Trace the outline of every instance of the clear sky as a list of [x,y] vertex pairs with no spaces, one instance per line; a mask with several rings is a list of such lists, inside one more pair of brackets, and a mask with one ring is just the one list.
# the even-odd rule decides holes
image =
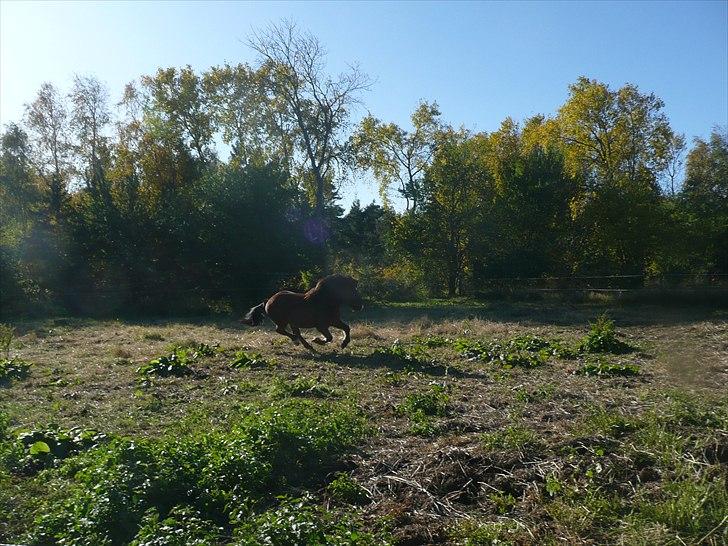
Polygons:
[[[674,128],[689,138],[707,135],[713,125],[728,125],[728,1],[640,2],[293,2],[72,2],[60,3],[0,0],[0,122],[18,121],[26,104],[45,80],[67,89],[74,74],[93,74],[108,85],[112,99],[118,99],[125,83],[160,67],[190,65],[199,70],[215,64],[254,60],[254,56],[244,43],[251,30],[288,17],[317,36],[327,47],[332,71],[354,62],[376,80],[372,90],[364,96],[365,108],[383,120],[405,123],[419,99],[438,101],[445,121],[475,130],[493,131],[507,115],[519,120],[537,113],[551,114],[565,101],[569,84],[582,74],[617,87],[629,81],[662,97]],[[347,203],[354,195],[369,203],[375,193],[370,184],[360,183],[349,189]]]

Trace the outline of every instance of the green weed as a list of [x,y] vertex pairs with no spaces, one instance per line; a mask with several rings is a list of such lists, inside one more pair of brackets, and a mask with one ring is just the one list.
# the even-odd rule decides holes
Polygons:
[[0,385],[8,384],[15,379],[21,379],[27,376],[31,367],[31,364],[17,357],[9,359],[4,359],[0,360]]
[[521,451],[539,445],[538,438],[534,431],[518,424],[509,426],[503,429],[488,433],[483,434],[481,438],[484,448],[489,451],[502,450],[516,450]]
[[[35,526],[27,541],[33,543],[104,544],[128,543],[136,538],[149,545],[150,533],[160,531],[160,526],[178,530],[182,537],[215,532],[209,521],[224,527],[228,537],[239,526],[241,537],[259,536],[275,518],[276,511],[256,516],[256,512],[272,502],[275,494],[285,487],[299,487],[321,481],[341,455],[350,449],[369,432],[362,415],[350,407],[316,404],[305,401],[291,401],[266,408],[251,408],[226,432],[217,431],[152,440],[115,439],[65,460],[57,472],[64,480],[64,498],[50,500],[41,507]],[[187,507],[198,521],[192,529],[184,527],[189,523],[180,516],[181,505]],[[252,530],[245,525],[252,517],[256,524]],[[164,523],[169,513],[174,521]],[[275,540],[271,544],[286,544]]]
[[641,375],[640,367],[636,365],[627,363],[613,363],[603,358],[587,360],[577,372],[584,375],[595,376],[620,376],[627,377]]
[[507,368],[518,367],[532,368],[545,364],[550,357],[554,356],[561,357],[567,352],[560,344],[554,344],[537,336],[523,335],[502,341],[475,341],[465,338],[459,338],[453,342],[454,348],[463,355],[474,360],[479,360],[490,363],[498,363]]
[[592,323],[590,323],[590,329],[587,335],[579,342],[578,351],[586,353],[606,353],[621,354],[632,351],[633,347],[623,342],[617,338],[614,321],[608,318],[607,314],[602,314]]
[[176,348],[172,353],[157,358],[144,365],[137,368],[136,373],[142,382],[148,382],[151,376],[158,376],[162,377],[191,375],[193,370],[188,363],[195,358],[195,353],[186,348]]
[[404,402],[397,406],[395,410],[397,414],[408,417],[410,424],[410,433],[421,436],[430,436],[434,435],[438,432],[438,428],[432,418],[445,416],[449,411],[449,404],[450,398],[445,387],[438,385],[432,385],[427,391],[414,393],[410,394],[405,398]]
[[524,538],[519,536],[520,529],[518,524],[512,521],[486,522],[479,522],[472,520],[465,520],[452,527],[449,531],[449,537],[456,544],[460,546],[481,546],[504,545],[514,544],[518,538]]
[[340,395],[337,390],[325,384],[321,383],[311,378],[300,377],[290,381],[279,378],[275,381],[270,391],[272,398],[299,397],[304,397],[323,398],[336,397]]
[[229,363],[230,367],[237,369],[263,367],[270,367],[272,363],[264,358],[260,353],[249,353],[239,349],[235,354],[234,359]]
[[327,487],[327,491],[330,496],[335,499],[345,503],[354,505],[365,504],[370,501],[369,493],[360,485],[347,474],[341,472]]

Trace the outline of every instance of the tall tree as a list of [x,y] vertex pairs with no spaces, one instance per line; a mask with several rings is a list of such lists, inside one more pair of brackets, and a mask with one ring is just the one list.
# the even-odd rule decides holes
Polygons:
[[479,216],[483,211],[482,203],[489,199],[486,182],[489,178],[483,155],[484,138],[481,134],[473,137],[462,131],[449,130],[443,135],[432,162],[425,175],[425,185],[426,197],[419,213],[404,214],[395,231],[395,237],[401,249],[405,251],[411,259],[416,260],[436,282],[442,280],[449,296],[464,293],[468,272],[472,263],[471,253]]
[[149,113],[172,132],[171,139],[180,139],[194,151],[198,161],[205,162],[211,159],[213,155],[210,146],[212,142],[214,130],[212,117],[210,112],[208,98],[204,90],[202,80],[189,65],[180,69],[173,68],[159,69],[154,76],[144,76],[141,81],[150,98]]
[[33,144],[32,161],[44,183],[47,194],[47,208],[50,218],[57,222],[60,218],[61,209],[67,196],[67,185],[69,172],[70,146],[67,108],[63,98],[53,85],[49,83],[43,83],[34,101],[26,106],[25,116],[26,124],[29,129]]
[[393,123],[384,123],[371,115],[363,119],[352,139],[353,148],[356,152],[358,163],[365,168],[371,169],[380,186],[380,195],[385,205],[389,205],[389,189],[392,184],[396,184],[398,193],[405,199],[406,211],[417,211],[423,197],[422,183],[425,170],[430,163],[436,148],[437,133],[445,128],[440,121],[440,112],[437,104],[421,102],[411,116],[412,130],[407,131]]
[[601,273],[642,273],[659,241],[659,208],[660,190],[659,181],[665,167],[665,154],[673,134],[663,110],[663,102],[653,94],[642,94],[634,85],[626,85],[615,91],[605,84],[582,77],[570,87],[570,95],[566,103],[559,109],[558,120],[563,139],[566,164],[572,174],[583,182],[572,204],[572,215],[582,235],[580,243],[584,251],[577,269],[597,271]]
[[70,96],[72,107],[71,127],[75,130],[78,150],[84,164],[81,170],[88,189],[94,192],[99,192],[105,179],[103,161],[108,155],[105,132],[111,118],[108,106],[108,92],[96,78],[90,77],[75,76]]
[[292,155],[290,138],[287,134],[281,133],[278,126],[271,117],[263,70],[255,70],[246,64],[228,65],[211,68],[203,74],[203,87],[210,103],[211,112],[215,126],[221,130],[223,142],[231,146],[231,157],[233,164],[244,165],[255,158],[262,159],[280,158],[288,166]]
[[708,141],[698,138],[687,157],[686,166],[686,175],[682,195],[687,209],[693,218],[693,222],[699,227],[692,243],[700,248],[704,267],[708,271],[715,271],[728,274],[728,129],[716,127],[712,132]]
[[360,93],[370,87],[369,79],[356,66],[334,78],[325,74],[325,61],[326,53],[320,42],[312,35],[300,32],[292,22],[270,26],[266,31],[254,34],[248,44],[259,53],[266,76],[270,95],[271,119],[278,125],[279,134],[289,134],[300,156],[299,163],[306,171],[305,182],[317,215],[323,216],[324,209],[334,198],[336,177],[349,155],[345,131],[347,127],[351,108],[358,102]]

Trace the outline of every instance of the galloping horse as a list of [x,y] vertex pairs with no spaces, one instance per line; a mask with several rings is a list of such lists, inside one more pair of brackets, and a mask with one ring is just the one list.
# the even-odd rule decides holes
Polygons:
[[[357,290],[357,281],[351,277],[335,274],[323,278],[311,289],[304,293],[297,293],[289,291],[280,291],[262,303],[250,309],[241,322],[251,326],[259,325],[266,314],[277,326],[276,332],[288,337],[296,343],[301,343],[309,350],[313,351],[313,347],[302,337],[300,328],[316,328],[325,338],[315,338],[314,342],[322,345],[333,340],[329,327],[344,330],[345,336],[340,347],[344,348],[350,343],[350,327],[340,319],[340,306],[345,304],[356,310],[363,309],[363,301]],[[292,334],[285,329],[290,323]]]

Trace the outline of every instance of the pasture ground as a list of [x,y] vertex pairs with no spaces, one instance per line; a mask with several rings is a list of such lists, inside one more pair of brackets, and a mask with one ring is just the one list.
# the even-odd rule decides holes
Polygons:
[[[302,499],[320,513],[347,514],[355,531],[331,541],[354,544],[624,543],[629,544],[725,544],[728,538],[728,310],[712,308],[539,303],[454,304],[405,304],[375,307],[347,317],[352,322],[352,343],[345,351],[331,343],[312,355],[274,332],[269,323],[251,330],[228,318],[137,320],[100,320],[65,318],[15,322],[16,338],[10,353],[32,363],[29,374],[0,384],[0,425],[5,414],[6,463],[0,471],[0,542],[47,540],[33,533],[35,519],[58,508],[73,489],[74,471],[62,471],[72,458],[53,460],[14,440],[21,431],[67,430],[76,427],[151,442],[231,430],[232,422],[261,409],[304,398],[323,413],[339,407],[362,415],[366,428],[328,464],[299,482],[288,474],[276,483],[276,494]],[[190,375],[141,378],[136,369],[180,346],[193,347],[208,344],[213,353],[189,358]],[[576,350],[594,318],[606,311],[615,322],[618,338],[632,349],[590,353]],[[220,542],[254,543],[260,527],[246,535],[223,524]],[[274,497],[256,505],[257,514],[277,509]],[[486,345],[487,341],[517,338],[516,344]],[[588,365],[596,374],[579,373]]]

